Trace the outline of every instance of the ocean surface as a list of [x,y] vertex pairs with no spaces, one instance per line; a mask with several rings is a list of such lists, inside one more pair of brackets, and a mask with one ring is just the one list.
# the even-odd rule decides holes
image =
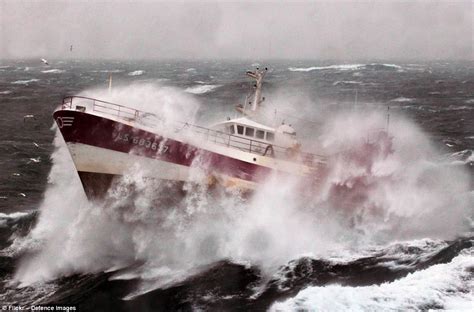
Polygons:
[[[355,64],[341,61],[273,61],[260,64],[256,61],[114,61],[50,60],[47,66],[39,60],[2,60],[0,68],[0,303],[27,306],[45,304],[73,306],[82,311],[341,311],[471,310],[474,302],[474,62],[420,62],[368,61]],[[151,111],[165,107],[171,111],[179,107],[178,119],[192,118],[194,123],[205,125],[235,116],[234,106],[243,102],[253,87],[245,72],[259,66],[269,67],[264,86],[264,111],[273,119],[293,124],[307,149],[316,152],[346,148],[369,136],[373,126],[387,127],[393,138],[393,154],[377,163],[369,176],[342,160],[335,160],[333,175],[322,189],[344,186],[349,192],[354,191],[353,178],[363,174],[368,187],[345,201],[315,191],[314,198],[302,200],[287,181],[270,181],[249,199],[231,192],[212,197],[204,185],[185,186],[187,193],[177,200],[167,185],[158,185],[158,193],[139,183],[138,196],[105,204],[88,203],[64,143],[53,123],[52,114],[65,95],[90,95]],[[135,172],[128,179],[142,181],[142,177]],[[113,90],[107,91],[111,76]]]

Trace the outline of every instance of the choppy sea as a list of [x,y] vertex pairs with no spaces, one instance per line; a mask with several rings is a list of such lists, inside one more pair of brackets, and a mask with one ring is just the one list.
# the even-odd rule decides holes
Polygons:
[[[133,61],[51,60],[47,66],[39,60],[1,60],[0,68],[0,304],[25,306],[54,304],[74,307],[80,311],[342,311],[472,310],[474,304],[474,62],[422,62],[368,61],[355,64],[341,61],[272,61],[259,64],[255,61]],[[394,153],[375,165],[370,175],[347,163],[337,161],[330,180],[309,200],[302,201],[289,182],[270,180],[249,199],[232,192],[211,196],[205,185],[188,185],[185,194],[177,200],[164,182],[151,192],[136,171],[128,177],[139,187],[138,195],[124,200],[127,194],[119,191],[115,202],[104,205],[87,202],[64,142],[53,124],[52,113],[66,95],[79,94],[110,97],[124,105],[128,104],[153,111],[157,107],[177,107],[193,115],[193,122],[204,125],[235,115],[234,106],[244,101],[253,86],[244,73],[258,66],[269,68],[264,85],[265,111],[294,126],[308,148],[315,152],[346,147],[367,135],[372,126],[388,127],[393,139]],[[344,202],[328,195],[332,188],[343,186],[351,193],[353,178],[361,175],[367,185],[363,192],[345,198]],[[112,91],[107,91],[112,76]]]

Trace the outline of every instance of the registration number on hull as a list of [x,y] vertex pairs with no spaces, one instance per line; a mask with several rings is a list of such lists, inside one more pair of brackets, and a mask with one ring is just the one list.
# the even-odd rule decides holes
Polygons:
[[119,132],[115,139],[115,141],[120,141],[129,143],[137,146],[141,146],[147,149],[158,151],[160,155],[161,154],[167,153],[169,149],[169,146],[164,144],[165,140],[159,141],[157,141],[143,138],[127,133],[121,133]]

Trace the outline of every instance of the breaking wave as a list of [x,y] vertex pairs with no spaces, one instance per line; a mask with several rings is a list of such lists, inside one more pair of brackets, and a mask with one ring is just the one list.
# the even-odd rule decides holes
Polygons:
[[448,157],[453,160],[452,163],[453,164],[465,164],[474,163],[474,155],[473,150],[469,149],[466,149],[461,151],[453,153]]
[[53,74],[64,73],[65,71],[66,70],[56,69],[51,69],[47,70],[40,71],[43,73],[48,73]]
[[469,310],[474,299],[472,291],[474,284],[472,269],[474,262],[472,255],[474,247],[463,251],[449,263],[434,265],[426,269],[412,273],[401,279],[391,282],[378,285],[353,287],[338,285],[329,285],[314,287],[309,287],[301,291],[294,297],[283,302],[275,303],[269,311],[285,311],[308,310],[313,311],[340,310],[371,311],[394,310],[429,310],[433,309],[452,310]]
[[336,81],[332,84],[335,86],[340,85],[355,85],[362,84],[362,82],[358,81]]
[[4,213],[0,213],[0,227],[2,227],[6,226],[9,221],[15,221],[29,215],[29,213],[23,212],[16,212],[8,214]]
[[127,74],[130,76],[139,76],[144,74],[146,72],[143,70],[138,70],[130,72]]
[[402,103],[407,102],[413,102],[414,100],[413,98],[399,97],[391,100],[389,101],[393,102],[398,102]]
[[123,70],[117,69],[112,69],[110,70],[95,70],[91,72],[109,73],[118,73],[123,72]]
[[288,68],[289,71],[298,72],[307,72],[317,70],[328,70],[332,69],[339,70],[356,70],[364,67],[366,65],[362,64],[341,64],[343,65],[338,65],[320,66],[316,66],[303,68],[291,67]]
[[28,80],[19,80],[12,82],[11,83],[11,84],[15,84],[28,85],[28,84],[33,82],[37,82],[40,80],[38,79],[32,79]]
[[195,94],[203,94],[208,93],[212,91],[221,86],[222,85],[215,85],[203,84],[199,84],[185,89],[185,92]]
[[381,64],[374,63],[370,64],[347,64],[333,65],[323,66],[301,67],[289,67],[288,70],[294,72],[308,72],[316,70],[334,70],[345,71],[365,69],[368,70],[402,70],[401,66],[393,64]]

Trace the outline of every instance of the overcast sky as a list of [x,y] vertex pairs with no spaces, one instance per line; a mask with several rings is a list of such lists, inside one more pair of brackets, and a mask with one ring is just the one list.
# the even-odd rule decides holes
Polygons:
[[316,59],[474,59],[473,2],[469,1],[329,1],[298,2],[282,1],[258,3],[246,1],[181,1],[177,3],[152,1],[20,1],[0,0],[0,58],[25,58],[34,57],[57,58],[117,58],[124,59],[159,58],[232,58],[259,59],[283,58]]

